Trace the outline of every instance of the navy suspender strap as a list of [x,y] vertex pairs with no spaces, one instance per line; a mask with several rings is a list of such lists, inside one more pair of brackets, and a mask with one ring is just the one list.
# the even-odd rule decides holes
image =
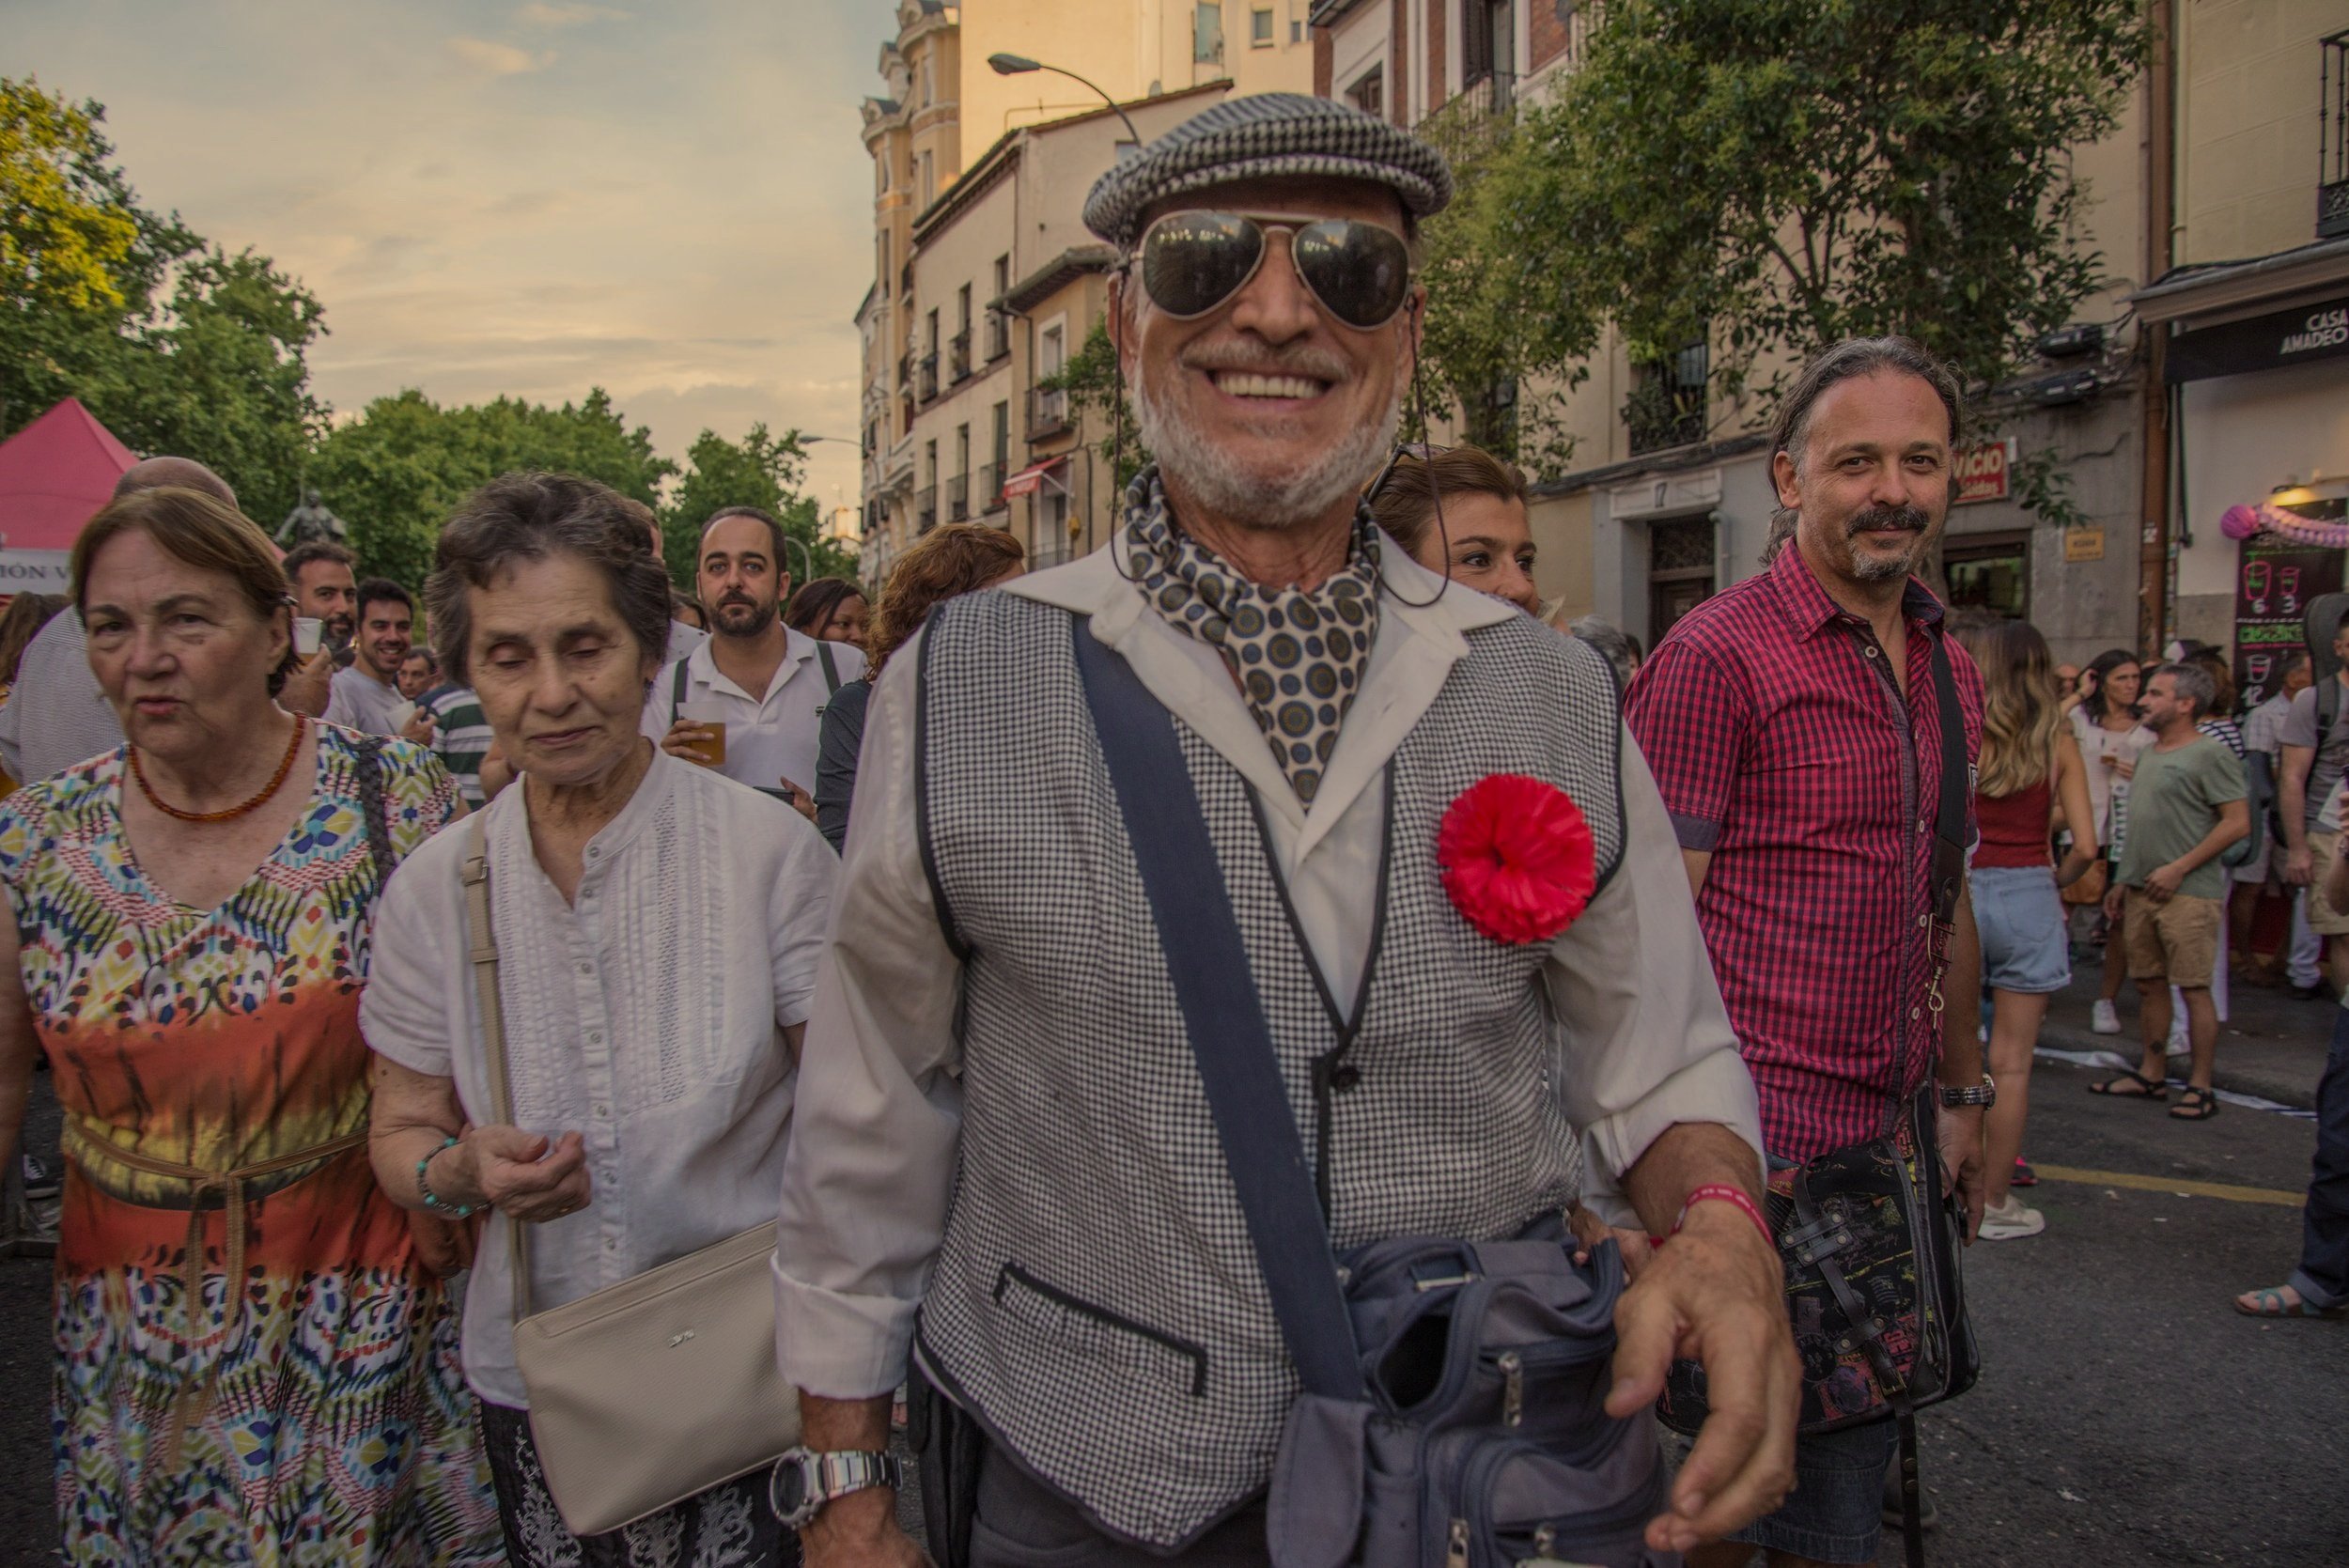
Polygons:
[[1362,1400],[1367,1394],[1328,1232],[1216,853],[1170,716],[1122,659],[1095,639],[1086,616],[1073,619],[1076,656],[1093,718],[1224,1156],[1283,1335],[1307,1391],[1337,1400]]

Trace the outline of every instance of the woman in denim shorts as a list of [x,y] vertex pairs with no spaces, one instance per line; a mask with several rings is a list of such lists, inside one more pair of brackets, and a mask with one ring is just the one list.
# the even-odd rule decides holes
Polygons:
[[[2068,939],[2059,889],[2087,873],[2099,852],[2085,766],[2075,734],[2062,722],[2049,650],[2042,635],[2027,622],[2000,621],[1960,626],[1955,634],[1979,667],[1983,682],[1983,718],[1975,806],[1981,838],[1968,875],[1992,1014],[1986,1063],[1999,1091],[1984,1124],[1987,1203],[1980,1234],[1990,1241],[2032,1235],[2044,1229],[2044,1217],[2014,1197],[2010,1188],[2020,1160],[2033,1050],[2049,995],[2069,984]],[[2073,843],[2059,868],[2049,847],[2057,810],[2073,829]]]

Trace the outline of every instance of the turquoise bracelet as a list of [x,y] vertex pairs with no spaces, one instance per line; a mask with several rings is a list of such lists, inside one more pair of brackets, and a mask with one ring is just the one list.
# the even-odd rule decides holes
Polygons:
[[446,1203],[431,1191],[426,1173],[430,1159],[439,1153],[458,1145],[459,1138],[445,1137],[441,1145],[416,1162],[416,1176],[426,1210],[440,1212],[455,1219],[464,1219],[474,1214],[479,1205]]

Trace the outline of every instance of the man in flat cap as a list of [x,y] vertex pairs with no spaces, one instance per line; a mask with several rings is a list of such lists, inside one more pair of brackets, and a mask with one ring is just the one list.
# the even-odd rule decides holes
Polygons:
[[[778,1351],[786,1379],[803,1389],[804,1445],[777,1468],[775,1493],[817,1568],[922,1562],[893,1519],[889,1396],[910,1371],[931,1547],[946,1565],[1362,1561],[1368,1533],[1341,1497],[1321,1539],[1264,1499],[1301,1384],[1299,1339],[1267,1279],[1307,1258],[1304,1293],[1337,1292],[1354,1250],[1390,1238],[1550,1235],[1577,1193],[1615,1223],[1667,1236],[1621,1301],[1610,1414],[1617,1440],[1654,1445],[1645,1415],[1675,1354],[1705,1362],[1716,1416],[1645,1533],[1659,1555],[1725,1532],[1775,1504],[1790,1479],[1796,1368],[1774,1250],[1756,1223],[1762,1172],[1756,1104],[1698,934],[1672,829],[1596,653],[1425,570],[1377,532],[1358,497],[1390,449],[1415,365],[1423,296],[1410,271],[1415,225],[1451,194],[1441,155],[1408,133],[1327,100],[1268,94],[1224,101],[1152,144],[1095,185],[1084,218],[1126,260],[1112,281],[1110,326],[1150,451],[1112,544],[1087,559],[944,604],[887,669],[870,715],[836,931],[808,1030],[778,1231]],[[1273,1092],[1250,1101],[1227,1090],[1247,1074],[1194,1017],[1199,932],[1159,913],[1174,864],[1211,862],[1235,959]],[[1168,778],[1208,854],[1167,856],[1146,797]],[[1151,779],[1110,758],[1111,737],[1152,732],[1180,759]],[[1433,1546],[1378,1561],[1469,1562],[1466,1522],[1435,1520]],[[1303,1190],[1301,1225],[1268,1226],[1234,1175],[1246,1166],[1251,1192]],[[1284,1095],[1257,1148],[1226,1123]],[[1265,1175],[1258,1157],[1277,1145],[1304,1174]],[[1418,1282],[1449,1304],[1470,1275]]]

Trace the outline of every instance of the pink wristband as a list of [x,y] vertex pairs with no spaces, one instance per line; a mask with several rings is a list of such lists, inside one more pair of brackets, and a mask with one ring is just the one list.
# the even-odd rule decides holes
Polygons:
[[1690,1209],[1699,1203],[1713,1200],[1728,1202],[1739,1208],[1750,1219],[1774,1250],[1777,1241],[1763,1211],[1742,1188],[1727,1183],[1709,1183],[1699,1186],[1688,1194],[1673,1228],[1673,1234],[1679,1233]]

